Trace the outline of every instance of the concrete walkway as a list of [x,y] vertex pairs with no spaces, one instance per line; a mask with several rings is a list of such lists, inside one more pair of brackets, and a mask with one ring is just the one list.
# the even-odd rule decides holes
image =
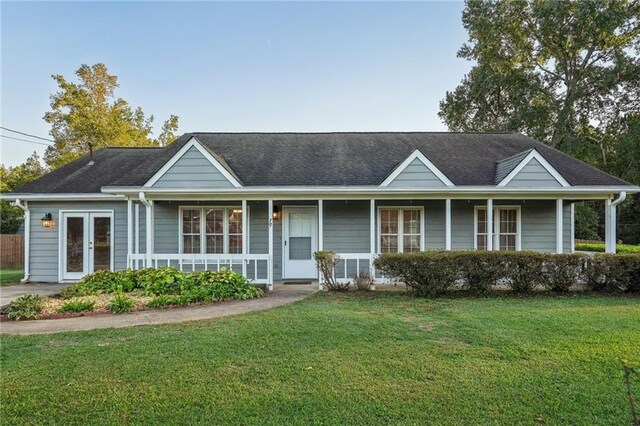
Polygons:
[[190,307],[133,312],[128,314],[114,315],[109,314],[61,319],[20,321],[5,321],[0,324],[0,334],[43,334],[109,328],[119,328],[143,325],[173,323],[202,320],[235,315],[256,311],[265,310],[284,305],[300,300],[317,291],[317,286],[307,285],[279,285],[274,287],[274,291],[262,298],[243,301],[235,301]]
[[64,288],[71,284],[51,283],[35,283],[33,284],[18,284],[0,287],[0,307],[7,305],[13,300],[21,296],[28,294],[38,294],[41,296],[50,296],[59,293]]

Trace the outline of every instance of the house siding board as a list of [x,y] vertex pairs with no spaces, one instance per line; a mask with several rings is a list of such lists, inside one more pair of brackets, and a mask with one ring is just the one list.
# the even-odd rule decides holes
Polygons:
[[540,163],[537,159],[532,158],[530,162],[520,170],[506,186],[514,188],[538,188],[563,187]]
[[233,188],[232,183],[213,165],[204,156],[197,148],[191,147],[158,181],[154,183],[153,187],[158,188]]
[[[59,260],[60,244],[59,240],[60,210],[80,210],[84,211],[107,210],[113,210],[114,216],[113,230],[114,234],[114,266],[117,270],[126,268],[127,246],[127,202],[70,202],[66,203],[52,202],[30,202],[29,207],[31,214],[30,224],[31,228],[30,245],[30,280],[34,282],[57,282],[59,278]],[[41,227],[40,219],[47,213],[51,213],[55,225],[49,228]]]
[[418,188],[438,188],[446,186],[435,174],[418,159],[416,157],[387,187]]
[[323,206],[324,214],[323,232],[324,238],[324,249],[331,250],[340,253],[369,253],[370,237],[370,232],[369,201],[325,201]]

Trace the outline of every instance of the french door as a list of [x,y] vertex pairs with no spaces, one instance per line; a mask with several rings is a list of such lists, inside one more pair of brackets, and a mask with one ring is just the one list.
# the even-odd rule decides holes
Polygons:
[[296,278],[317,278],[317,271],[313,254],[317,249],[317,228],[316,207],[283,207],[284,222],[283,233],[284,256],[283,267],[283,278],[287,279]]
[[62,230],[62,280],[77,280],[88,274],[104,269],[113,270],[113,212],[61,212]]

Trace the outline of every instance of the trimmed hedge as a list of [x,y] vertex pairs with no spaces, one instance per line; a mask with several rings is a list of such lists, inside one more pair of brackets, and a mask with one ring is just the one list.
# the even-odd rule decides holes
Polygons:
[[373,264],[383,275],[401,280],[418,296],[435,296],[455,287],[459,287],[473,293],[484,294],[492,290],[498,285],[506,286],[515,292],[529,292],[539,287],[558,293],[567,292],[571,286],[583,281],[590,290],[607,293],[620,292],[640,292],[640,254],[618,255],[550,254],[534,252],[466,251],[429,251],[416,253],[388,253],[380,255]]

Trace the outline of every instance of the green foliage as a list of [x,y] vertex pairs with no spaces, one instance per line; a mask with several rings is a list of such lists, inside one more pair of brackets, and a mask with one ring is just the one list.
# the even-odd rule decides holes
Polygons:
[[375,267],[386,276],[401,279],[416,295],[429,297],[438,295],[458,285],[474,293],[486,293],[495,288],[496,284],[506,284],[511,289],[517,292],[527,292],[541,287],[554,292],[561,293],[568,291],[571,286],[584,279],[591,290],[604,293],[621,292],[640,292],[640,254],[615,255],[547,254],[532,252],[442,251],[430,251],[417,253],[386,253],[379,256],[374,263]]
[[364,291],[370,291],[372,286],[374,285],[374,276],[370,272],[366,271],[361,271],[353,275],[353,283],[357,290]]
[[147,307],[152,308],[162,308],[170,306],[178,306],[187,304],[187,299],[180,296],[172,295],[160,295],[156,296],[147,303]]
[[75,300],[73,301],[68,301],[63,304],[58,310],[59,313],[77,313],[89,311],[93,311],[95,306],[95,301],[87,300]]
[[592,291],[607,293],[640,292],[640,254],[599,254],[587,257],[587,263],[585,273],[585,277],[587,285]]
[[8,318],[13,320],[28,319],[37,319],[42,310],[43,304],[42,298],[37,294],[35,295],[26,295],[19,297],[11,302],[9,306],[6,314]]
[[87,153],[89,141],[96,148],[111,146],[164,146],[172,141],[178,126],[178,117],[173,115],[162,125],[161,134],[157,139],[153,139],[152,134],[153,116],[146,116],[140,107],[134,109],[123,98],[116,98],[115,91],[119,86],[116,75],[109,74],[106,65],[99,63],[91,66],[84,64],[76,71],[79,83],[71,82],[61,75],[52,76],[60,91],[51,95],[51,110],[45,114],[44,120],[52,126],[50,133],[56,143],[45,151],[45,161],[53,168],[57,168]]
[[63,297],[68,298],[80,296],[107,294],[111,294],[121,292],[130,292],[140,288],[139,281],[139,276],[144,272],[127,269],[120,271],[100,270],[85,276],[79,282],[64,289],[61,293]]
[[138,273],[138,282],[140,287],[146,295],[177,294],[190,287],[186,274],[175,268],[171,267],[163,267],[159,268],[150,268],[143,270]]
[[[27,183],[43,175],[47,170],[42,164],[38,155],[35,151],[23,164],[13,167],[7,167],[0,164],[0,193],[10,192],[19,189]],[[19,229],[23,221],[23,212],[20,208],[12,206],[7,200],[0,200],[0,234],[15,234]]]
[[[605,253],[605,243],[575,243],[575,250],[579,251],[592,252],[596,252]],[[622,254],[629,254],[640,253],[640,245],[633,245],[617,244],[616,249],[617,253]]]
[[599,238],[597,231],[598,227],[599,218],[594,205],[591,203],[580,202],[575,204],[575,238],[585,240],[598,240]]
[[107,306],[107,309],[111,311],[112,314],[119,314],[129,312],[133,309],[134,305],[134,300],[127,296],[123,294],[116,294]]

